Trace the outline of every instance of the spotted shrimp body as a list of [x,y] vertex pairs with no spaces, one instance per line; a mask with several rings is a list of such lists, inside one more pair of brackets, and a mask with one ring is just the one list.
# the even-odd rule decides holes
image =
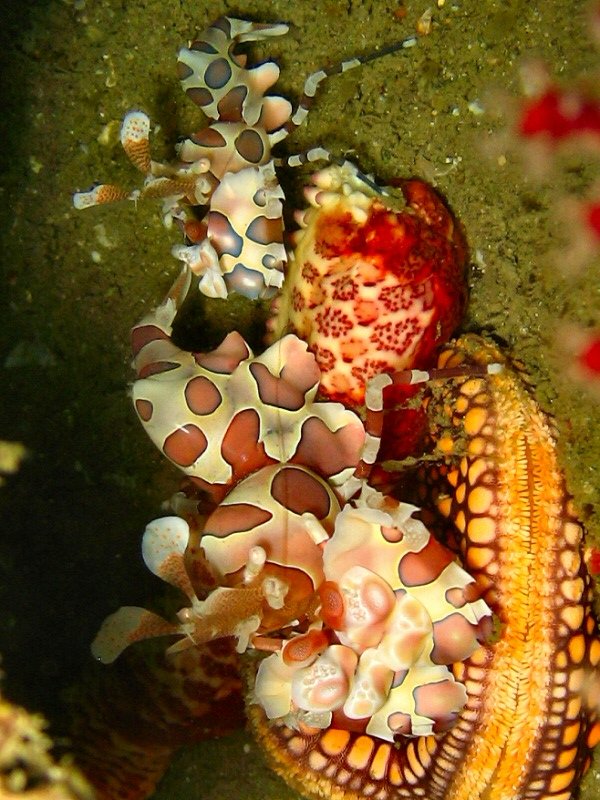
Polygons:
[[[316,361],[304,342],[290,333],[255,358],[239,334],[232,333],[211,353],[187,353],[173,345],[169,326],[190,285],[186,269],[163,303],[133,329],[138,377],[132,392],[136,411],[158,445],[211,499],[205,521],[192,512],[156,520],[147,527],[143,543],[144,560],[151,571],[188,594],[191,606],[181,609],[174,624],[143,608],[124,607],[106,619],[94,643],[94,652],[102,661],[111,662],[131,643],[158,635],[179,635],[170,653],[233,635],[240,653],[250,649],[272,652],[261,664],[254,691],[257,701],[271,717],[323,729],[343,720],[373,736],[392,741],[396,735],[422,735],[448,728],[466,701],[466,689],[452,676],[451,665],[470,656],[488,633],[491,611],[453,555],[413,515],[417,508],[385,496],[367,485],[367,477],[379,450],[378,416],[387,375],[370,382],[367,393],[368,414],[365,422],[340,403],[313,401],[321,378]],[[202,568],[218,587],[199,600],[184,558],[192,527],[200,527],[199,549]],[[312,689],[327,674],[327,690]]]
[[358,416],[341,404],[315,401],[320,375],[315,359],[303,341],[291,334],[276,342],[259,356],[255,356],[239,333],[231,332],[216,349],[208,353],[190,353],[176,346],[171,339],[172,322],[187,294],[191,281],[190,271],[186,267],[161,305],[145,317],[133,328],[132,339],[137,375],[132,392],[135,409],[148,434],[162,452],[200,487],[215,497],[220,497],[241,479],[257,469],[271,464],[297,461],[317,471],[341,491],[353,474],[365,443],[365,430]]
[[[152,160],[149,141],[150,121],[146,114],[137,110],[126,115],[121,130],[121,143],[129,159],[146,176],[143,188],[132,192],[111,184],[100,184],[74,195],[74,206],[80,209],[124,199],[162,198],[166,224],[180,223],[188,243],[174,248],[174,255],[188,264],[201,279],[198,286],[206,296],[225,298],[231,290],[251,298],[272,297],[282,286],[287,255],[283,242],[283,194],[275,172],[276,163],[295,165],[331,157],[328,151],[320,147],[275,161],[270,151],[303,122],[318,87],[325,78],[415,43],[414,36],[369,56],[347,60],[330,69],[317,71],[306,80],[303,97],[295,112],[286,98],[264,94],[278,80],[280,69],[273,61],[247,68],[246,56],[235,52],[239,44],[285,34],[289,30],[286,24],[261,24],[222,16],[178,54],[177,69],[184,92],[213,122],[186,138],[176,147],[178,162],[173,165]],[[208,208],[200,221],[190,214],[190,207]]]

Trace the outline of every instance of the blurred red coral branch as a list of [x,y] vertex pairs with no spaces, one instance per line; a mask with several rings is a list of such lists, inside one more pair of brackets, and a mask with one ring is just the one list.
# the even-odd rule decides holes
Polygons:
[[[511,122],[503,143],[516,152],[530,175],[545,180],[552,174],[553,185],[560,183],[560,177],[574,160],[577,166],[596,169],[600,163],[600,74],[581,75],[570,82],[561,84],[553,77],[544,62],[532,59],[521,66],[523,97],[512,107]],[[564,246],[552,254],[555,268],[567,279],[585,280],[585,272],[600,255],[600,180],[596,180],[581,197],[568,194],[559,198],[557,228],[564,237]],[[556,336],[557,349],[565,359],[568,374],[581,383],[600,398],[600,309],[596,309],[597,319],[591,319],[587,325],[566,321],[558,326]],[[596,0],[588,8],[588,34],[600,44],[600,2]]]

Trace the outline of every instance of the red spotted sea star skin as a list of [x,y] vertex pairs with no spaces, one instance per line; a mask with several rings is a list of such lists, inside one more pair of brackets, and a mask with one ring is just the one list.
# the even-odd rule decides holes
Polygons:
[[[360,733],[334,729],[294,731],[282,724],[267,724],[258,706],[248,705],[251,726],[275,770],[308,798],[342,797],[346,800],[412,798],[446,800],[568,800],[589,763],[589,751],[600,739],[597,696],[600,643],[591,609],[591,585],[582,557],[583,528],[575,516],[557,460],[554,428],[514,369],[508,363],[500,374],[485,378],[468,377],[446,382],[429,410],[448,418],[438,442],[442,450],[464,452],[429,470],[428,481],[433,484],[440,512],[455,523],[463,560],[498,619],[499,635],[456,669],[456,677],[465,682],[469,698],[454,727],[441,737],[423,737],[390,745]],[[496,347],[471,334],[446,347],[438,363],[443,367],[506,361]],[[423,497],[431,495],[423,483]]]
[[467,250],[461,228],[437,193],[421,180],[399,181],[406,204],[398,211],[399,200],[376,195],[365,182],[337,167],[330,167],[313,176],[314,185],[304,191],[313,207],[298,217],[303,229],[294,234],[295,248],[281,294],[274,302],[274,319],[269,322],[273,340],[289,330],[307,342],[322,372],[320,395],[352,407],[363,403],[366,381],[380,373],[409,368],[426,368],[434,363],[439,346],[448,340],[461,320],[466,298],[464,275]]

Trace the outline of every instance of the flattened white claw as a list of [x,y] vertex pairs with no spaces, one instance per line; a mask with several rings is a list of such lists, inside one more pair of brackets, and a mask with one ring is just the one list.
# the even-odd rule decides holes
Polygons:
[[97,194],[98,196],[97,187],[93,187],[92,189],[80,192],[75,192],[73,195],[73,205],[76,210],[81,210],[98,205]]
[[181,590],[189,597],[194,597],[195,595],[185,568],[184,555],[188,543],[190,531],[187,522],[179,517],[171,516],[157,519],[149,523],[145,530],[142,541],[142,554],[144,562],[150,571],[163,580]]
[[258,670],[254,690],[256,699],[261,705],[269,719],[285,717],[291,710],[291,682],[297,668],[286,664],[282,659],[281,653],[274,653],[261,661]]
[[73,205],[76,210],[83,210],[87,208],[128,199],[135,200],[134,194],[116,185],[110,184],[97,184],[88,190],[74,193],[73,198]]
[[150,120],[147,114],[141,111],[133,111],[126,114],[123,120],[120,133],[120,142],[125,149],[127,142],[140,142],[148,139],[150,130]]
[[112,663],[131,643],[158,636],[177,634],[180,629],[156,614],[140,607],[124,606],[105,619],[91,646],[92,655],[101,662],[107,664]]
[[122,146],[126,154],[130,160],[142,173],[147,174],[151,168],[151,158],[149,138],[150,126],[150,119],[144,112],[138,111],[134,111],[127,114],[123,120],[120,136]]

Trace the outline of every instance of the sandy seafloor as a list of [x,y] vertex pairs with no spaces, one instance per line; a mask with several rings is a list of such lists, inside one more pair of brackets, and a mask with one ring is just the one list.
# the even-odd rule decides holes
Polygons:
[[[142,565],[138,544],[145,523],[160,513],[160,502],[175,490],[179,475],[155,451],[135,419],[126,391],[131,378],[127,330],[162,297],[179,267],[169,251],[178,236],[163,229],[157,204],[125,204],[77,213],[71,206],[71,192],[100,179],[134,185],[139,179],[118,145],[119,120],[131,108],[143,108],[160,127],[154,139],[157,158],[170,158],[176,136],[202,126],[202,114],[182,95],[175,74],[175,52],[219,14],[292,22],[291,34],[252,51],[276,58],[283,68],[278,87],[289,98],[298,99],[307,73],[345,57],[366,53],[412,33],[417,19],[430,5],[434,11],[432,32],[415,48],[330,80],[323,88],[306,125],[281,147],[283,152],[297,152],[318,144],[351,158],[383,180],[400,175],[424,175],[442,191],[466,228],[471,251],[471,302],[464,328],[490,332],[521,358],[534,378],[540,403],[557,418],[562,460],[577,504],[593,536],[600,540],[600,404],[568,376],[568,363],[557,351],[554,337],[560,323],[600,324],[600,268],[595,262],[576,280],[566,279],[547,254],[561,243],[560,201],[566,192],[582,193],[598,175],[597,164],[574,155],[545,187],[528,179],[513,153],[481,154],[493,131],[502,130],[497,90],[519,93],[519,66],[529,54],[544,58],[562,81],[597,68],[599,56],[585,33],[584,5],[576,0],[511,1],[447,0],[441,9],[426,0],[407,0],[404,20],[396,0],[353,0],[257,2],[27,2],[18,9],[6,0],[2,4],[2,221],[1,438],[23,441],[30,453],[24,467],[1,491],[3,532],[0,541],[0,651],[4,653],[5,688],[10,698],[49,715],[60,730],[62,693],[90,658],[88,646],[102,618],[122,603],[146,605],[158,588]],[[256,747],[243,735],[204,744],[177,756],[157,798],[296,798],[263,763]],[[198,306],[198,327],[219,340],[215,327],[247,330],[258,317],[250,302],[236,300]],[[297,202],[306,173],[287,171],[280,177],[291,203]],[[582,798],[600,797],[598,767],[588,774]],[[260,317],[252,335],[259,342]]]

